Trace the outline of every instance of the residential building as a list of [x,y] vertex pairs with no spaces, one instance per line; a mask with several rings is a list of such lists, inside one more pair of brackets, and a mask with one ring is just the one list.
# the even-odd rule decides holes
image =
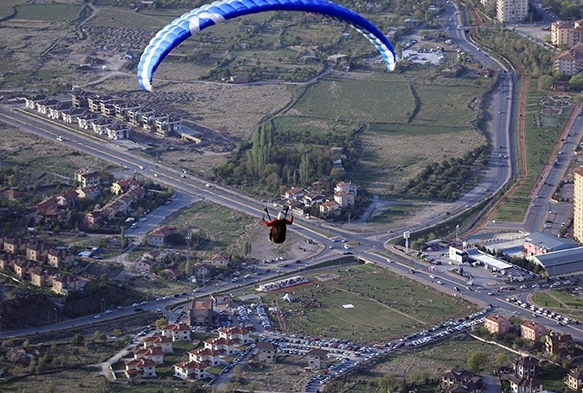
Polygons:
[[84,109],[80,108],[72,108],[67,111],[65,111],[61,112],[61,118],[63,122],[70,124],[79,124],[79,118],[85,114],[86,113]]
[[353,194],[356,199],[357,195],[357,187],[356,185],[351,183],[352,182],[340,182],[338,183],[337,183],[334,189],[334,193],[341,192],[347,192]]
[[572,344],[573,340],[572,336],[569,334],[551,331],[545,338],[545,347],[546,351],[550,354],[554,354],[562,356],[573,352]]
[[63,194],[57,197],[56,198],[58,207],[59,206],[75,206],[76,203],[79,197],[77,191],[75,190],[69,190]]
[[509,376],[508,379],[510,383],[510,391],[513,393],[539,393],[543,391],[543,381],[535,378],[529,377],[523,377]]
[[320,213],[324,215],[325,216],[332,215],[336,215],[340,214],[340,205],[334,201],[327,201],[320,204]]
[[148,348],[141,348],[133,350],[134,358],[135,360],[142,359],[142,358],[152,360],[156,365],[163,364],[163,357],[164,353],[162,348],[153,346]]
[[232,295],[229,293],[223,293],[219,294],[211,294],[211,300],[213,301],[213,305],[216,306],[220,306],[225,305],[230,306],[232,299]]
[[48,250],[47,259],[49,265],[58,268],[65,268],[73,266],[75,262],[75,257],[73,253],[69,250],[60,248],[61,249],[52,249]]
[[105,117],[101,117],[101,118],[94,120],[91,125],[93,132],[99,135],[107,135],[107,128],[116,124],[116,121],[110,118]]
[[529,5],[528,0],[497,0],[497,18],[499,22],[504,23],[510,23],[521,22],[525,20],[527,16],[528,12],[528,7]]
[[583,368],[578,368],[578,367],[570,370],[568,374],[564,379],[565,385],[571,390],[576,392],[580,392],[583,387]]
[[475,376],[473,372],[463,369],[458,366],[456,366],[449,371],[441,375],[441,387],[448,390],[453,387],[459,385],[468,385],[472,381]]
[[187,380],[190,379],[198,380],[206,378],[213,378],[214,375],[207,373],[206,369],[210,366],[204,362],[180,362],[175,364],[174,365],[174,375],[175,377]]
[[182,121],[181,119],[172,116],[168,116],[165,118],[159,118],[155,119],[155,127],[156,133],[162,136],[166,136],[172,133],[179,133],[181,129]]
[[4,238],[3,246],[5,251],[9,253],[16,254],[24,253],[26,250],[26,242],[24,239],[20,238]]
[[100,211],[95,211],[87,213],[84,216],[84,225],[88,227],[91,227],[99,225],[103,220],[102,212]]
[[342,208],[348,208],[354,206],[354,194],[345,191],[341,191],[339,192],[335,192],[334,195],[334,201]]
[[96,186],[99,186],[100,182],[100,173],[89,168],[83,168],[78,170],[74,174],[74,180],[78,182],[81,188]]
[[41,240],[37,240],[33,241],[27,242],[26,249],[26,258],[30,260],[42,263],[46,261],[49,249],[49,246]]
[[175,341],[191,341],[190,332],[190,327],[185,324],[180,323],[178,324],[172,324],[160,326],[160,331],[162,336],[167,337],[171,337]]
[[304,195],[303,200],[304,205],[309,206],[309,207],[314,206],[325,201],[325,197],[323,194],[316,192],[311,191]]
[[141,108],[141,104],[137,103],[129,102],[117,102],[113,104],[115,108],[115,116],[118,120],[125,121],[129,120],[129,111],[136,111]]
[[503,334],[508,332],[509,328],[509,321],[502,316],[493,314],[488,314],[485,318],[484,325],[488,331],[492,334]]
[[60,294],[66,295],[72,291],[77,291],[81,289],[83,285],[81,281],[78,277],[67,274],[53,276],[52,289],[55,293]]
[[88,187],[80,188],[75,190],[78,195],[79,199],[88,198],[94,198],[100,195],[101,191],[99,186],[91,186],[93,187]]
[[569,31],[573,28],[572,22],[568,21],[564,21],[556,21],[551,24],[551,43],[556,46],[566,46],[568,42],[568,35]]
[[145,337],[143,339],[144,344],[144,348],[148,348],[153,347],[161,348],[163,353],[166,354],[173,353],[173,348],[172,344],[174,340],[172,337],[167,337],[156,335]]
[[256,348],[258,352],[258,356],[260,361],[270,363],[276,363],[276,355],[277,349],[272,343],[267,341],[266,341],[256,343]]
[[524,252],[526,257],[542,255],[550,252],[570,249],[578,247],[578,243],[570,239],[558,237],[557,236],[547,232],[534,232],[527,236],[524,241]]
[[39,287],[52,287],[52,277],[55,272],[39,267],[41,266],[36,266],[30,270],[30,280],[32,285]]
[[236,352],[235,347],[237,345],[235,341],[224,338],[211,338],[203,341],[204,348],[219,352],[221,356],[227,356],[232,354]]
[[156,365],[154,361],[146,358],[143,358],[135,360],[137,359],[129,360],[125,361],[126,369],[125,373],[128,378],[141,377],[156,377],[156,372],[155,367]]
[[574,218],[573,225],[573,235],[579,242],[583,242],[583,167],[579,167],[573,171],[574,187],[574,195],[573,204],[574,210],[573,214]]
[[0,253],[0,269],[9,270],[14,270],[14,266],[17,261],[19,260],[19,256],[16,254],[8,252],[3,252],[5,253]]
[[560,54],[555,61],[555,70],[560,71],[570,76],[576,75],[578,73],[583,69],[583,43],[577,43],[571,48],[567,51]]
[[31,109],[36,109],[37,107],[37,103],[40,103],[45,101],[49,98],[48,97],[44,95],[37,95],[31,98],[25,97],[25,104],[26,108]]
[[514,372],[516,376],[521,377],[528,377],[526,376],[534,377],[538,374],[538,370],[539,360],[531,356],[527,356],[520,359],[514,362]]
[[284,195],[285,200],[286,199],[295,200],[300,200],[304,197],[305,193],[303,189],[295,187],[292,187],[286,191]]
[[131,130],[131,126],[121,123],[116,123],[106,126],[105,131],[106,135],[110,140],[114,140],[129,139]]
[[208,265],[212,265],[214,267],[225,267],[229,265],[231,260],[231,254],[227,253],[223,251],[220,251],[220,252],[212,255],[211,257],[204,260],[201,263]]
[[249,338],[249,331],[245,329],[239,327],[233,326],[235,327],[231,327],[223,328],[219,329],[219,337],[234,341],[238,345],[244,345],[253,342],[253,340]]
[[15,262],[14,267],[14,271],[17,276],[21,279],[25,279],[29,280],[30,278],[30,274],[31,270],[39,265],[35,262],[30,260],[19,260]]
[[158,122],[162,122],[166,120],[170,116],[166,113],[162,112],[155,112],[146,117],[142,117],[142,128],[148,131],[155,131],[156,129],[156,125]]
[[325,369],[328,367],[326,358],[328,351],[317,348],[313,348],[307,352],[306,355],[308,358],[308,367],[312,369]]
[[189,362],[208,362],[209,365],[217,365],[221,363],[220,356],[220,352],[216,351],[206,348],[202,349],[197,349],[189,351]]
[[87,112],[77,117],[77,121],[79,128],[86,130],[91,129],[92,129],[92,125],[94,121],[96,121],[102,117],[100,115],[96,113]]
[[119,195],[124,193],[140,185],[135,179],[122,179],[113,183],[111,187],[110,186],[110,190],[112,194]]
[[521,336],[529,340],[537,341],[541,338],[546,334],[546,330],[544,326],[540,324],[530,320],[525,320],[521,325]]
[[45,215],[50,215],[56,213],[59,208],[58,203],[58,201],[56,197],[49,197],[36,205],[36,211],[38,214]]
[[208,326],[212,325],[213,321],[213,303],[211,299],[206,299],[202,300],[193,300],[192,307],[189,314],[191,326]]
[[157,262],[150,259],[143,258],[138,260],[137,260],[135,264],[135,271],[139,273],[151,273],[152,269],[158,265],[158,263]]
[[163,245],[167,237],[175,232],[175,228],[168,226],[162,226],[164,227],[159,227],[150,232],[147,237],[149,246],[150,245],[159,247]]

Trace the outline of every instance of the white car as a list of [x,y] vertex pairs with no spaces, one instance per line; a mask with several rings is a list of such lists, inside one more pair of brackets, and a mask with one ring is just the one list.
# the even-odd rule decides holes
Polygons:
[[95,319],[99,319],[102,317],[100,316],[102,315],[98,314],[94,316]]
[[104,312],[107,314],[113,313],[112,312],[112,310],[109,309]]

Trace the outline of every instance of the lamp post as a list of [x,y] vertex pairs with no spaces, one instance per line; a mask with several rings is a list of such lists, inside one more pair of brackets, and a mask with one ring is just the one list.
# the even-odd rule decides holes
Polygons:
[[102,311],[103,312],[105,312],[105,300],[103,299],[101,299]]

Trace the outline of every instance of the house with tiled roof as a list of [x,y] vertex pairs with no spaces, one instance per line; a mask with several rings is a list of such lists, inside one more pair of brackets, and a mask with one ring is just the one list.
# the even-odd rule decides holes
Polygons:
[[146,358],[142,358],[140,359],[134,359],[125,361],[126,368],[125,373],[128,378],[143,377],[156,377],[156,371],[155,369],[156,365],[154,361]]
[[91,227],[96,226],[101,224],[103,220],[103,216],[101,212],[102,211],[93,211],[85,214],[83,220],[85,226],[87,227]]
[[153,268],[155,268],[158,264],[159,263],[155,261],[150,259],[144,258],[140,258],[142,259],[137,260],[135,264],[135,271],[139,273],[151,273]]
[[79,277],[67,274],[53,276],[52,289],[55,293],[67,295],[70,291],[76,291],[81,290],[85,283]]
[[134,355],[134,359],[138,360],[143,358],[153,360],[156,365],[163,364],[163,357],[164,353],[161,347],[152,346],[148,348],[142,348],[136,349],[132,351]]
[[457,366],[448,371],[441,375],[441,386],[446,392],[451,393],[474,393],[477,387],[476,376],[473,372],[463,369]]
[[270,363],[276,363],[276,355],[277,349],[274,344],[268,341],[265,341],[256,343],[257,354],[260,361]]
[[14,264],[19,260],[19,256],[16,254],[8,252],[3,252],[5,253],[0,253],[0,269],[11,270],[13,271]]
[[525,320],[521,325],[521,336],[529,340],[536,341],[543,337],[546,333],[546,328],[542,325],[536,322],[529,320]]
[[583,385],[583,368],[576,367],[570,370],[567,376],[563,380],[566,386],[571,390],[578,392],[582,391]]
[[548,353],[563,356],[573,352],[572,343],[573,343],[573,339],[571,335],[566,333],[551,331],[545,337],[545,348]]
[[348,208],[352,206],[354,206],[354,194],[344,191],[334,192],[334,201],[342,208]]
[[222,293],[220,294],[211,294],[211,300],[213,301],[213,305],[218,306],[225,305],[229,306],[232,300],[232,295],[229,293]]
[[175,341],[190,341],[191,337],[190,336],[190,328],[188,325],[181,323],[177,324],[172,324],[164,325],[160,326],[160,332],[162,336],[167,337],[171,337]]
[[58,206],[75,206],[79,198],[79,196],[76,190],[70,190],[61,195],[56,197]]
[[173,341],[174,341],[172,337],[167,337],[156,335],[152,335],[154,336],[143,337],[144,348],[157,347],[161,348],[163,353],[166,354],[173,353],[173,349],[172,345]]
[[189,312],[190,326],[208,326],[212,325],[213,321],[213,303],[211,299],[195,299]]
[[58,249],[52,249],[48,250],[47,259],[49,265],[58,268],[64,268],[71,267],[75,262],[75,258],[74,253],[67,249],[60,248]]
[[189,356],[189,362],[208,362],[208,364],[213,366],[217,365],[221,363],[221,359],[220,358],[221,354],[219,351],[213,350],[209,348],[198,349],[192,350],[188,352]]
[[38,263],[30,260],[18,260],[14,265],[14,271],[17,276],[21,279],[30,279],[30,273],[32,269],[38,266]]
[[570,76],[576,75],[578,73],[583,69],[583,43],[579,42],[572,47],[567,51],[562,53],[556,58],[555,63],[555,70],[560,71]]
[[513,365],[514,367],[514,372],[516,376],[520,377],[524,377],[529,376],[533,377],[537,375],[539,370],[538,371],[539,360],[531,356],[527,356],[519,359],[515,361]]
[[80,184],[80,188],[91,187],[100,185],[100,180],[101,176],[99,172],[89,168],[82,168],[75,171],[74,176],[74,180]]
[[203,341],[204,347],[206,349],[217,351],[223,356],[230,355],[236,352],[235,347],[238,343],[234,340],[230,340],[225,338],[211,338]]
[[337,183],[334,189],[334,193],[341,192],[347,192],[353,194],[356,199],[357,195],[357,186],[351,182],[340,182],[338,183]]
[[325,369],[328,367],[326,358],[327,358],[328,351],[322,349],[316,348],[311,348],[306,354],[308,361],[308,367],[312,369]]
[[80,199],[87,198],[94,198],[100,195],[101,194],[101,190],[99,186],[94,186],[90,187],[87,187],[79,188],[75,190],[77,194]]
[[214,375],[206,372],[206,369],[211,366],[205,362],[181,362],[174,364],[174,376],[178,378],[187,380],[189,379],[198,380],[208,378],[213,378]]
[[117,195],[123,194],[124,193],[135,187],[139,186],[139,182],[134,179],[121,179],[115,182],[114,182],[110,188],[111,193]]
[[320,213],[324,215],[336,215],[340,213],[341,206],[337,203],[334,201],[327,201],[320,204]]
[[6,237],[8,238],[4,238],[3,245],[5,251],[10,253],[15,254],[25,253],[26,249],[26,241],[22,238],[18,237],[14,238],[10,238]]
[[156,228],[147,235],[147,240],[149,245],[156,246],[158,247],[163,245],[167,237],[172,234],[176,231],[175,227],[167,226],[164,226]]
[[229,265],[231,261],[231,254],[227,253],[223,251],[220,251],[220,252],[212,255],[201,262],[201,263],[214,266],[215,267],[225,267]]
[[55,213],[59,208],[58,202],[56,197],[50,197],[40,202],[36,205],[36,212],[40,214],[47,215],[51,213]]
[[229,340],[233,340],[237,345],[241,345],[248,344],[255,341],[249,338],[249,331],[243,328],[234,326],[230,327],[222,328],[218,330],[220,338],[224,338]]
[[26,245],[26,258],[33,261],[40,262],[45,262],[47,258],[48,252],[50,247],[41,239],[37,239],[32,241],[28,241]]
[[305,193],[306,192],[302,189],[297,187],[292,187],[286,191],[284,195],[284,198],[294,200],[300,200],[304,197]]
[[485,318],[484,323],[484,327],[492,334],[503,334],[508,332],[509,328],[509,321],[504,317],[499,315],[493,314],[488,314]]
[[29,275],[30,273],[30,280],[32,285],[39,287],[52,287],[52,277],[55,273],[54,271],[44,268],[37,266],[30,270]]
[[510,383],[510,391],[513,393],[539,393],[544,390],[543,385],[543,381],[529,376],[525,377],[509,376],[508,380]]

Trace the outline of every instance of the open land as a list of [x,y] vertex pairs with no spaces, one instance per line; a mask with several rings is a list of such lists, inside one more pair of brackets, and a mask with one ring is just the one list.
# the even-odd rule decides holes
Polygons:
[[[349,266],[342,265],[323,272],[312,273],[300,272],[311,283],[284,290],[266,293],[263,297],[263,302],[267,304],[277,301],[284,316],[285,328],[291,334],[343,339],[371,344],[388,342],[408,334],[430,328],[449,319],[462,317],[474,311],[475,306],[459,298],[453,297],[427,286],[422,285],[406,276],[398,275],[369,263]],[[289,292],[295,301],[289,303],[280,299]]]

